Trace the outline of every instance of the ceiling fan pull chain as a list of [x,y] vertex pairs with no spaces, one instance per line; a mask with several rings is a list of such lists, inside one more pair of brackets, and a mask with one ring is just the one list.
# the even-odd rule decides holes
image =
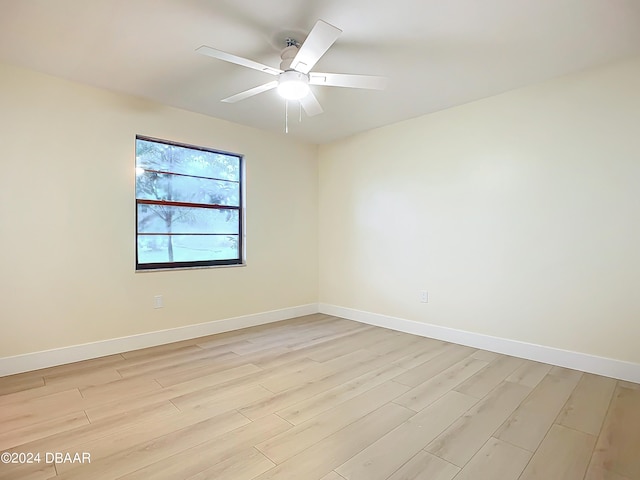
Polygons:
[[285,100],[285,133],[288,133],[288,100]]
[[301,123],[302,119],[302,105],[301,101],[298,102],[299,110],[299,123]]

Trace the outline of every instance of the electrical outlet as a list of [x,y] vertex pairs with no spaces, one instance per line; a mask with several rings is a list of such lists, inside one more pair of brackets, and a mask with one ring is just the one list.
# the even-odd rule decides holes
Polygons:
[[421,290],[419,293],[419,301],[422,303],[428,303],[429,300],[428,295],[428,291],[424,290]]
[[154,296],[154,308],[156,309],[163,308],[164,306],[163,299],[162,295],[158,295]]

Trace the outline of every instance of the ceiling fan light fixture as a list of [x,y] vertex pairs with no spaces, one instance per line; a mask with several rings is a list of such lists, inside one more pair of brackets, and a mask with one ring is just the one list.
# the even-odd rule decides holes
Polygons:
[[305,97],[310,92],[309,83],[309,75],[293,70],[289,70],[279,74],[277,90],[280,96],[288,100],[299,100]]

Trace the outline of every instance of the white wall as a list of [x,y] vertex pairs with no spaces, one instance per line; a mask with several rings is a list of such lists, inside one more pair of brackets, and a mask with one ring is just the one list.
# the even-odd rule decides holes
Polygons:
[[[320,302],[329,304],[520,341],[640,363],[640,109],[640,57],[630,61],[569,76],[372,131],[320,148]],[[418,290],[429,290],[429,304],[418,303]]]
[[[288,137],[264,132],[212,118],[72,83],[19,68],[0,66],[0,358],[15,355],[313,303],[317,300],[317,147],[293,141]],[[179,271],[135,273],[134,150],[136,133],[245,154],[246,166],[248,267]],[[152,297],[163,294],[166,308],[153,310]]]

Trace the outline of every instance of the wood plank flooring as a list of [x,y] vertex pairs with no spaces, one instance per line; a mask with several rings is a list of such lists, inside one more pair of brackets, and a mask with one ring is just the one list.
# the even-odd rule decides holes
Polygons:
[[[64,480],[70,479],[362,480],[640,480],[640,385],[529,361],[317,314],[262,326],[0,378],[0,452],[12,453],[17,463],[0,463],[0,479]],[[40,462],[21,463],[20,453],[40,454]],[[72,456],[51,462],[54,452]],[[80,462],[84,452],[90,455],[90,462]]]

